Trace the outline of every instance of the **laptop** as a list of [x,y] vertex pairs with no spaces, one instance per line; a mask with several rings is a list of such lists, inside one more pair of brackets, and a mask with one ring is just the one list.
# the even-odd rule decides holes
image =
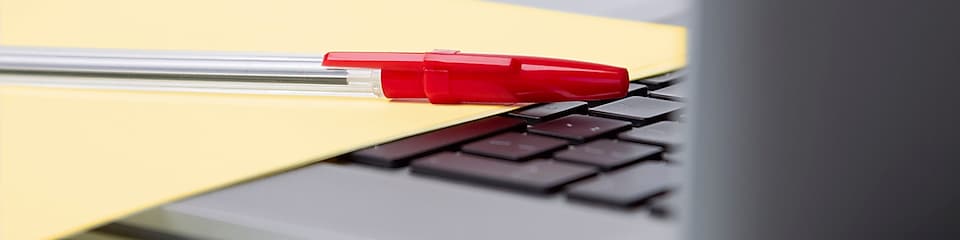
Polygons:
[[[960,71],[955,69],[958,37],[945,34],[939,26],[960,20],[942,5],[914,3],[904,9],[878,3],[873,7],[834,1],[764,1],[720,0],[698,2],[691,67],[634,81],[626,98],[604,101],[537,104],[506,113],[377,145],[308,166],[169,204],[96,229],[102,233],[149,239],[681,239],[958,239],[957,174],[957,94],[940,79],[960,79]],[[923,44],[908,44],[902,33]]]

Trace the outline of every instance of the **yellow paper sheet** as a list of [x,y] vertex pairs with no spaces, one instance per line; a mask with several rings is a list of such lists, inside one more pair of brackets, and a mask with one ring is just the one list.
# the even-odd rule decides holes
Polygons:
[[[168,201],[321,160],[373,144],[506,111],[512,107],[483,105],[440,105],[394,102],[374,99],[89,90],[0,86],[0,239],[41,239],[61,237]],[[174,1],[84,0],[0,0],[0,44],[41,46],[318,53],[331,50],[428,51],[434,48],[572,58],[627,67],[634,78],[680,68],[684,63],[684,30],[677,27],[592,17],[485,2],[424,0],[398,1],[332,1],[298,0],[249,1],[236,0]]]

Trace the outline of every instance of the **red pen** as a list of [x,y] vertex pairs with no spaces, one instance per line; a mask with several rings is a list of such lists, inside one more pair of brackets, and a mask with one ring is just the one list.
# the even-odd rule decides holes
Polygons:
[[174,91],[341,96],[383,97],[396,99],[425,98],[434,103],[493,103],[548,102],[582,100],[598,100],[624,97],[627,91],[628,75],[624,68],[586,62],[549,58],[524,56],[464,53],[444,50],[422,53],[366,52],[330,52],[321,58],[313,56],[143,51],[87,49],[39,48],[0,47],[0,84],[15,84],[49,86]]

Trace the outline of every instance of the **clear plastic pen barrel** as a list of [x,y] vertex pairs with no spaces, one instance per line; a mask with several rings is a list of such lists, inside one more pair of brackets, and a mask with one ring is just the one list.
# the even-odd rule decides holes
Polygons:
[[107,50],[0,47],[0,84],[9,84],[60,87],[171,91],[265,94],[286,94],[303,95],[383,97],[380,81],[380,71],[375,69],[335,69],[322,67],[322,57],[298,55],[247,55],[213,53]]

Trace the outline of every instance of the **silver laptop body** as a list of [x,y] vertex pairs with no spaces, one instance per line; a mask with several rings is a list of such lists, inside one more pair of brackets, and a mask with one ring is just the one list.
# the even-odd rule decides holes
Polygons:
[[673,239],[746,240],[793,239],[960,239],[958,211],[960,186],[960,87],[960,17],[951,1],[863,1],[714,0],[696,2],[691,39],[690,89],[687,151],[681,154],[684,181],[673,206],[680,211],[679,217],[655,217],[646,210],[625,211],[572,204],[559,197],[537,197],[414,176],[406,170],[386,170],[354,164],[321,163],[176,202],[128,218],[118,223],[154,233],[140,236],[227,239]]

